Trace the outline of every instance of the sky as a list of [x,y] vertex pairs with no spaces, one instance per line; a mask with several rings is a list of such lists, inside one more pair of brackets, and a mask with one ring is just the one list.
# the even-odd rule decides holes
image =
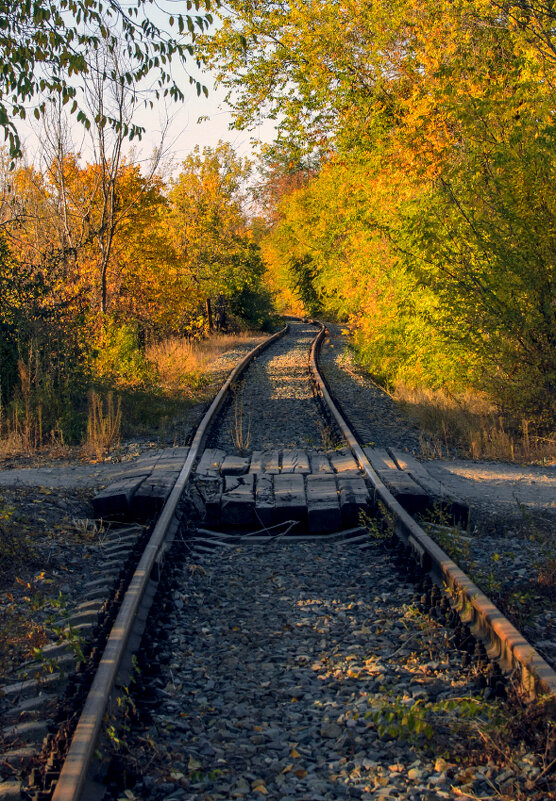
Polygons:
[[[165,105],[153,98],[155,105],[152,110],[138,107],[134,118],[135,122],[146,129],[141,141],[126,146],[128,150],[133,149],[133,159],[139,161],[148,161],[154,149],[161,146],[161,132],[165,125],[165,120],[170,120],[165,136],[163,150],[168,160],[178,164],[196,147],[214,146],[221,140],[229,142],[240,156],[252,156],[257,152],[251,141],[255,138],[267,143],[273,140],[276,129],[270,120],[253,131],[230,130],[232,116],[225,102],[225,91],[222,87],[216,88],[213,73],[195,70],[192,58],[187,67],[208,89],[208,98],[202,93],[198,96],[194,85],[189,84],[188,76],[182,64],[174,62],[172,68],[173,75],[185,95],[185,101],[181,104],[170,101]],[[29,115],[29,121],[18,125],[28,162],[40,162],[41,140],[45,138],[40,124]],[[81,126],[73,119],[70,124],[75,150],[80,152],[84,161],[92,161],[91,146]],[[149,17],[162,29],[167,29],[165,22],[169,14],[163,8],[172,0],[160,0],[160,2],[149,6]]]
[[[148,160],[155,148],[160,147],[162,130],[167,116],[170,121],[165,135],[164,148],[166,155],[179,164],[195,147],[214,146],[221,140],[229,142],[240,156],[253,156],[256,150],[252,143],[253,138],[266,142],[273,141],[274,127],[270,120],[253,131],[230,130],[232,115],[224,101],[225,91],[221,88],[215,88],[212,75],[200,76],[209,91],[208,99],[203,93],[197,97],[196,89],[187,82],[187,77],[181,84],[186,100],[181,104],[170,101],[165,108],[160,103],[151,110],[138,109],[136,121],[146,129],[141,141],[133,143],[135,158]],[[40,123],[33,122],[18,125],[28,160],[33,162],[38,155],[40,142],[42,137]],[[88,160],[89,146],[81,126],[73,120],[72,133],[75,144],[84,159]]]
[[[195,146],[215,146],[219,140],[229,142],[240,156],[249,156],[253,154],[252,138],[268,142],[273,141],[274,127],[270,120],[253,131],[229,130],[232,116],[224,100],[225,92],[222,88],[215,89],[211,75],[202,78],[209,91],[208,99],[203,94],[197,96],[195,87],[187,85],[185,90],[186,100],[182,105],[173,102],[167,107],[171,117],[170,127],[166,137],[166,146],[178,161],[183,160]],[[145,150],[150,151],[160,143],[160,115],[154,110],[143,123],[148,130],[143,137]]]

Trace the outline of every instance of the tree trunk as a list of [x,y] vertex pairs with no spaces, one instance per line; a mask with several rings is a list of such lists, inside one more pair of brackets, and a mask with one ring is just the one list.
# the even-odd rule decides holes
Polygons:
[[213,332],[213,324],[212,307],[210,298],[206,298],[206,312],[209,332]]

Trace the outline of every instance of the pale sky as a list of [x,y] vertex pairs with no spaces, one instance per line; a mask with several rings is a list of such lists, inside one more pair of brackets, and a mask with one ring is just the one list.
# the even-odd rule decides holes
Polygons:
[[[221,88],[215,90],[211,80],[203,80],[209,91],[208,99],[202,94],[198,97],[194,87],[187,85],[185,90],[186,100],[183,106],[172,102],[167,106],[171,117],[171,124],[166,139],[166,145],[178,161],[183,159],[196,146],[215,146],[220,139],[229,142],[240,156],[249,156],[254,151],[251,142],[253,138],[268,142],[272,141],[274,134],[274,125],[269,121],[252,132],[246,131],[228,130],[232,117],[224,101],[225,91]],[[160,144],[159,114],[154,109],[142,124],[149,129],[143,138],[144,148],[149,151]]]
[[[178,164],[197,146],[215,146],[219,140],[229,142],[240,156],[251,156],[254,151],[251,143],[253,138],[268,142],[274,138],[274,125],[269,121],[252,132],[246,131],[228,130],[232,117],[224,102],[224,89],[214,89],[211,76],[202,79],[209,91],[208,99],[204,94],[197,96],[195,87],[188,84],[186,77],[181,86],[186,98],[183,104],[168,102],[166,108],[160,103],[151,110],[140,107],[134,120],[146,129],[141,141],[131,143],[139,158],[148,159],[154,148],[159,148],[161,141],[161,132],[167,114],[171,120],[165,137],[164,150]],[[40,124],[33,120],[28,123],[18,123],[28,161],[35,162],[42,134]],[[90,148],[82,127],[74,121],[71,127],[76,149],[80,150],[85,161]]]
[[[134,160],[148,160],[154,149],[160,147],[162,130],[166,118],[170,118],[170,124],[165,136],[164,151],[177,165],[197,146],[215,146],[219,140],[229,142],[240,156],[250,156],[254,154],[253,139],[271,142],[275,134],[274,124],[270,120],[251,132],[245,131],[229,130],[231,115],[224,102],[225,92],[223,88],[215,89],[213,76],[210,72],[202,73],[195,66],[193,57],[187,67],[209,90],[208,98],[202,93],[198,97],[194,85],[190,84],[184,66],[174,61],[172,71],[186,97],[182,105],[169,100],[166,104],[157,100],[152,110],[138,106],[133,121],[147,129],[140,142],[136,141],[129,145],[134,151]],[[41,141],[44,137],[40,122],[36,122],[30,114],[29,120],[18,125],[28,162],[36,163]],[[75,151],[80,152],[85,161],[91,160],[91,147],[81,126],[72,119],[71,128]],[[156,23],[163,27],[164,17],[162,6],[158,10],[149,8]]]

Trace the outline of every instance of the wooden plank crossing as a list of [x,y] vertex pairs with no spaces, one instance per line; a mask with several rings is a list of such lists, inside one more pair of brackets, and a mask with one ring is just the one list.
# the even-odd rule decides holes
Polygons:
[[[362,511],[367,511],[373,503],[364,475],[350,451],[346,448],[330,452],[296,449],[257,451],[240,455],[209,447],[202,453],[194,472],[194,482],[204,515],[202,523],[216,529],[256,531],[286,525],[294,532],[327,533],[359,525]],[[97,494],[93,501],[96,516],[108,519],[151,519],[159,514],[174,485],[188,452],[185,447],[154,452],[122,467],[117,480]],[[412,514],[431,507],[440,500],[457,505],[457,499],[447,499],[440,485],[428,472],[425,465],[410,455],[395,449],[366,448],[365,452],[374,469],[400,503]]]
[[213,452],[203,454],[196,469],[195,476],[196,485],[206,505],[206,524],[224,531],[244,529],[253,531],[271,529],[280,526],[292,532],[327,533],[358,525],[361,511],[369,509],[371,498],[364,477],[350,451],[346,448],[328,453],[299,449],[258,451],[242,456],[219,454],[221,476],[227,483],[231,472],[242,482],[221,487],[220,510],[215,510],[218,504],[216,485],[207,480],[215,476]]
[[386,449],[366,447],[364,451],[371,465],[381,479],[404,508],[411,513],[425,511],[430,505],[430,497],[424,488],[413,479],[411,475],[399,468],[394,459]]

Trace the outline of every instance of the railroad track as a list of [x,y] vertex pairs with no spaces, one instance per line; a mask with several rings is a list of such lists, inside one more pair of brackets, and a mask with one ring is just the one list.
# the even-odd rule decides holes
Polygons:
[[[104,789],[91,778],[91,765],[102,776],[96,753],[106,720],[119,706],[135,714],[137,705],[126,689],[139,653],[138,705],[148,726],[166,703],[181,724],[191,703],[196,727],[184,728],[192,742],[192,753],[174,772],[173,786],[155,781],[145,797],[189,798],[214,789],[218,798],[227,786],[234,797],[287,797],[293,785],[303,797],[327,798],[341,787],[361,789],[344,771],[340,750],[350,754],[363,749],[369,724],[361,728],[358,720],[373,720],[374,732],[390,714],[395,721],[400,700],[375,708],[365,696],[364,711],[340,698],[326,696],[329,681],[360,679],[374,687],[398,654],[411,661],[415,645],[449,660],[449,669],[433,668],[436,684],[455,682],[456,694],[444,687],[430,698],[420,685],[408,698],[418,705],[426,698],[449,707],[453,694],[459,698],[469,684],[493,697],[505,695],[503,672],[512,674],[529,694],[556,695],[556,674],[450,558],[435,544],[410,514],[431,504],[425,470],[405,453],[363,448],[350,431],[317,368],[318,349],[325,332],[321,325],[315,337],[308,325],[293,321],[294,336],[283,330],[257,348],[233,371],[201,422],[190,445],[179,457],[159,455],[155,463],[142,463],[96,498],[97,512],[121,517],[129,535],[125,576],[114,575],[116,593],[102,610],[99,630],[107,636],[90,647],[89,659],[69,683],[26,791],[36,801],[102,798]],[[202,751],[195,747],[200,721],[210,707],[210,693],[223,655],[237,648],[234,631],[252,650],[272,622],[269,609],[278,609],[284,641],[296,641],[294,653],[285,646],[273,667],[270,641],[262,652],[268,656],[248,666],[249,679],[240,692],[259,694],[294,666],[297,678],[307,668],[318,678],[318,689],[294,682],[283,689],[296,701],[314,697],[326,711],[316,726],[294,717],[289,731],[279,731],[280,720],[255,722],[252,708],[235,733],[246,753],[239,776],[233,774],[227,748],[204,739],[215,765],[209,780]],[[225,597],[230,611],[238,604],[237,577],[257,614],[253,631],[248,631],[245,603],[219,648],[213,642],[212,628],[225,630],[218,618],[218,598]],[[335,783],[328,786],[317,771],[295,767],[306,756],[309,737],[326,744],[324,759],[334,762]],[[354,659],[335,666],[326,641],[339,614],[343,640]],[[271,746],[268,775],[257,776],[245,768],[254,747]],[[316,548],[337,599],[317,598],[325,587],[307,566]],[[205,643],[212,643],[202,678],[190,675],[187,658],[179,655],[182,648],[201,659]],[[113,760],[105,781],[117,789],[131,762]],[[436,499],[451,513],[462,514],[462,505],[438,491]],[[314,604],[318,613],[314,627],[294,614]],[[191,606],[193,634],[186,648],[182,621]],[[194,692],[176,699],[173,688],[191,680]],[[362,654],[384,635],[388,641],[382,652]],[[221,704],[221,720],[233,714],[235,699]],[[291,634],[309,627],[311,647]],[[297,599],[293,609],[287,592],[290,572]],[[240,732],[251,723],[256,733],[244,744]],[[376,765],[360,765],[356,769],[379,777]],[[252,409],[262,410],[264,422],[256,428]],[[136,520],[155,516],[152,531]],[[234,657],[228,671],[241,671],[241,661]],[[358,525],[360,510],[368,517],[369,526]],[[313,587],[314,599],[307,599],[305,585]],[[393,634],[387,623],[399,616]],[[292,348],[297,353],[295,365],[290,364]],[[413,725],[429,725],[417,716]],[[322,636],[315,645],[314,630]]]

